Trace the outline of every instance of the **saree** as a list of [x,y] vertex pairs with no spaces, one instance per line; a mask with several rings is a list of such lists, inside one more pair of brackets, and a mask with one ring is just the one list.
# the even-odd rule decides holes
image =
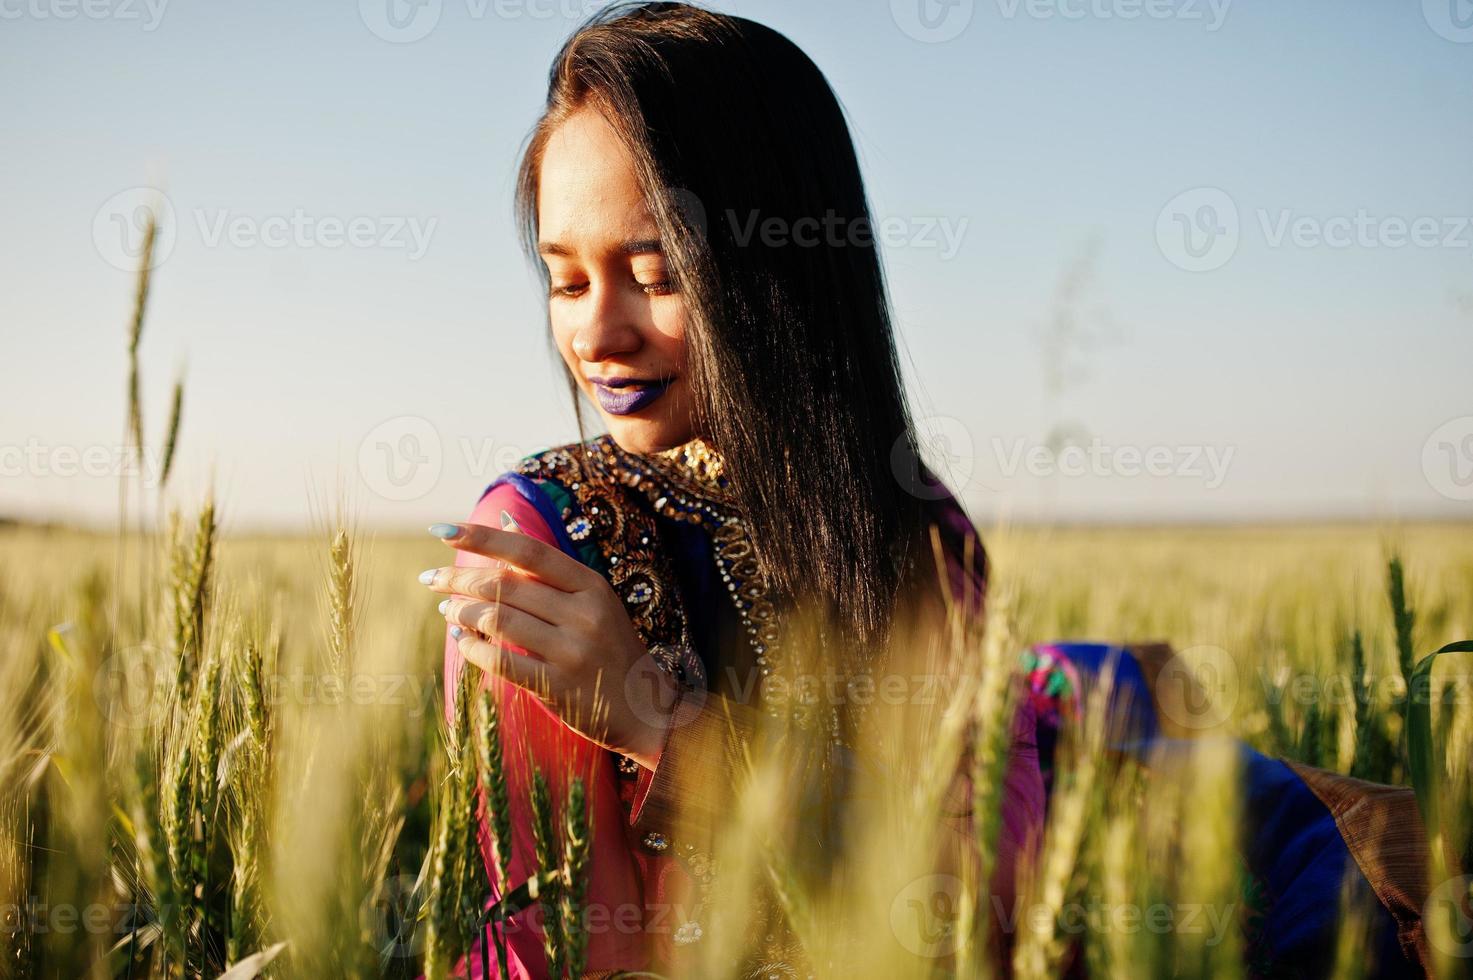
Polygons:
[[1037,720],[1040,760],[1047,790],[1053,791],[1053,751],[1065,729],[1082,724],[1082,707],[1091,691],[1106,687],[1108,753],[1154,768],[1171,769],[1191,764],[1193,745],[1209,737],[1222,740],[1236,758],[1241,818],[1240,897],[1246,909],[1241,921],[1246,973],[1251,976],[1329,976],[1346,907],[1366,913],[1361,954],[1376,977],[1418,977],[1434,975],[1435,956],[1421,918],[1430,898],[1429,848],[1413,788],[1377,784],[1313,766],[1266,756],[1241,741],[1212,733],[1207,695],[1180,671],[1170,645],[1061,642],[1033,646],[1021,658]]
[[[707,902],[715,877],[710,833],[723,819],[715,791],[736,781],[741,746],[733,741],[733,718],[754,700],[736,679],[778,668],[782,660],[777,608],[760,573],[742,516],[732,504],[719,458],[698,440],[665,453],[634,455],[605,437],[529,455],[490,484],[470,515],[471,522],[499,527],[503,510],[526,532],[601,572],[621,598],[639,637],[652,649],[694,649],[709,687],[700,711],[672,728],[655,770],[649,770],[574,733],[536,698],[505,681],[481,676],[501,707],[512,829],[507,880],[500,882],[483,803],[478,813],[489,906],[535,870],[528,802],[532,768],[582,779],[588,791],[592,839],[586,975],[645,969],[679,974],[709,927]],[[1426,846],[1412,790],[1375,784],[1267,756],[1234,741],[1239,767],[1245,900],[1251,904],[1243,938],[1249,976],[1319,976],[1333,960],[1343,897],[1349,891],[1372,909],[1368,933],[1379,976],[1423,976],[1432,962],[1420,917],[1428,896]],[[1023,652],[1003,780],[997,859],[989,890],[1010,904],[1019,867],[1031,860],[1045,825],[1053,787],[1056,748],[1067,729],[1078,723],[1090,691],[1108,675],[1111,751],[1151,767],[1184,755],[1196,733],[1174,723],[1184,709],[1171,699],[1202,700],[1203,694],[1160,682],[1173,653],[1169,645],[1069,642],[1036,645]],[[931,504],[931,518],[945,554],[945,582],[955,600],[981,608],[989,568],[975,529],[954,497],[942,491]],[[535,905],[511,916],[504,926],[508,973],[517,979],[547,976],[539,909]],[[778,932],[754,939],[752,975],[786,976],[800,969],[802,951]],[[444,662],[447,721],[464,662],[455,643],[447,637]],[[479,947],[457,967],[459,976],[480,977]],[[549,783],[558,808],[568,780],[554,777]],[[461,551],[457,564],[486,564],[490,560]]]
[[[622,600],[639,637],[652,649],[695,650],[708,681],[699,712],[673,727],[653,772],[574,733],[535,697],[503,680],[481,676],[501,709],[512,831],[507,882],[499,882],[484,803],[477,813],[490,904],[532,874],[534,851],[528,807],[532,769],[583,779],[588,792],[593,849],[586,901],[589,925],[586,970],[590,975],[617,970],[676,969],[705,933],[706,904],[714,879],[710,832],[722,817],[710,795],[690,789],[693,785],[728,786],[736,776],[740,746],[731,742],[731,713],[752,710],[757,697],[749,680],[778,668],[782,655],[777,606],[759,569],[744,520],[732,501],[719,457],[699,439],[661,454],[630,454],[606,436],[529,455],[486,487],[469,521],[500,528],[503,510],[526,532],[602,573]],[[1017,861],[1040,832],[1044,786],[1033,741],[1032,703],[1020,697],[1011,735],[993,888],[1010,896]],[[957,600],[981,604],[988,568],[974,528],[957,501],[932,480],[939,493],[927,503],[946,559],[947,583]],[[509,974],[520,979],[546,976],[540,917],[536,905],[511,917],[504,928]],[[780,933],[754,951],[754,972],[787,976],[800,955]],[[444,666],[447,720],[453,717],[458,678],[466,665],[454,641],[447,636]],[[460,963],[457,975],[479,977],[480,949]],[[561,807],[568,778],[549,779],[555,807]],[[461,551],[457,565],[486,565],[490,560]]]

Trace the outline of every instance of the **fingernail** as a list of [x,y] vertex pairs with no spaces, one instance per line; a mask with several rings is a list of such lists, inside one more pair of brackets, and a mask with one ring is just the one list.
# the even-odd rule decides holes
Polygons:
[[443,540],[449,540],[458,536],[461,532],[460,526],[455,524],[438,523],[431,525],[428,529],[430,534]]
[[439,572],[438,568],[424,570],[419,574],[418,579],[420,584],[428,586],[433,584]]
[[438,605],[438,612],[442,615],[446,613],[450,604],[450,599],[444,599]]
[[465,631],[461,626],[457,625],[450,626],[450,634],[453,639],[459,640],[463,635]]
[[503,509],[500,516],[502,529],[512,531],[520,532],[520,527],[512,516],[507,510]]

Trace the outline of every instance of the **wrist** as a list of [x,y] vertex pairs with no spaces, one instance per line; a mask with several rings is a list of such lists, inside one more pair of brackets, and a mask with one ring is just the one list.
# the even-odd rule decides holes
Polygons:
[[654,770],[657,766],[668,736],[675,708],[680,698],[680,686],[670,672],[662,668],[650,654],[646,654],[633,667],[625,687],[633,722],[626,745],[620,750],[643,768]]

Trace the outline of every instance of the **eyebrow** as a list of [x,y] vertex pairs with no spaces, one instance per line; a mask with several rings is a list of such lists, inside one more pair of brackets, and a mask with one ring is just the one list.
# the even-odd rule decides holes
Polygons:
[[[616,253],[628,256],[644,254],[663,254],[663,248],[659,239],[641,239],[625,241],[619,244],[616,249]],[[573,250],[566,245],[556,242],[539,242],[537,250],[540,255],[551,256],[573,256]]]

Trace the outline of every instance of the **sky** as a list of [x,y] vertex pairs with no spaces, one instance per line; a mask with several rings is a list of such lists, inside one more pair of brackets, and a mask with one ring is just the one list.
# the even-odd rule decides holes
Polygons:
[[[879,228],[906,376],[929,455],[977,519],[1115,521],[1459,518],[1473,513],[1473,124],[1473,8],[1467,0],[1297,0],[739,0],[708,5],[782,30],[821,66],[848,111]],[[522,456],[578,437],[531,271],[518,249],[511,211],[514,168],[558,45],[596,3],[591,0],[265,0],[249,4],[179,0],[0,0],[0,193],[8,232],[0,242],[0,516],[106,524],[117,517],[139,209],[152,201],[165,216],[140,352],[148,452],[140,478],[153,488],[174,377],[186,379],[179,459],[166,496],[189,509],[213,486],[231,528],[298,528],[341,502],[366,525],[394,530],[465,515],[485,485]]]

